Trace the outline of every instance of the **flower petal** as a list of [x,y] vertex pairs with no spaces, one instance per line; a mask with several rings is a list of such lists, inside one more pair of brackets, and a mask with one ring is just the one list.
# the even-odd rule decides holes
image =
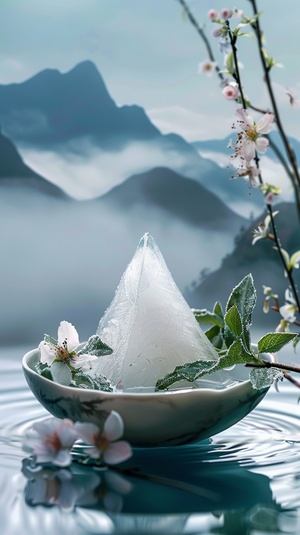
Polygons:
[[58,345],[62,345],[65,340],[67,339],[67,345],[68,351],[73,351],[79,344],[79,339],[77,331],[74,326],[70,323],[66,321],[61,321],[58,330]]
[[56,356],[56,350],[55,346],[47,342],[42,341],[39,345],[39,348],[41,355],[40,359],[42,364],[46,364],[51,365]]
[[248,165],[255,156],[255,145],[254,141],[245,138],[242,142],[240,150],[240,155],[246,162]]
[[104,461],[109,464],[117,464],[124,461],[128,459],[132,456],[132,451],[131,447],[129,443],[125,441],[118,441],[110,444],[108,448],[104,451],[103,456]]
[[98,360],[97,356],[86,354],[82,354],[84,355],[78,355],[80,356],[74,355],[72,358],[71,363],[74,368],[79,369],[81,368],[83,371],[87,371],[91,369],[91,361]]
[[111,412],[106,420],[104,424],[104,431],[103,433],[107,439],[111,442],[120,438],[123,434],[124,430],[124,426],[123,421],[120,415],[120,414],[115,411],[111,411]]
[[76,422],[74,425],[75,430],[77,434],[77,437],[82,440],[88,445],[94,445],[95,443],[95,436],[96,438],[99,436],[100,432],[98,426],[92,423],[84,422]]
[[53,459],[53,461],[52,461],[54,465],[64,467],[70,465],[72,460],[71,457],[70,451],[65,449],[61,449]]
[[245,109],[237,109],[236,112],[236,114],[238,118],[238,124],[242,130],[246,130],[244,129],[249,128],[252,130],[254,125],[254,121],[252,117],[249,115]]
[[265,134],[269,133],[272,130],[274,121],[274,114],[272,113],[266,113],[259,121],[256,126],[256,131],[260,134]]
[[55,362],[51,367],[51,372],[54,382],[67,386],[70,385],[72,377],[71,374],[70,368],[65,364],[61,362]]
[[259,137],[256,141],[255,145],[258,152],[262,153],[266,152],[266,148],[267,149],[269,145],[269,141],[267,138],[263,137]]

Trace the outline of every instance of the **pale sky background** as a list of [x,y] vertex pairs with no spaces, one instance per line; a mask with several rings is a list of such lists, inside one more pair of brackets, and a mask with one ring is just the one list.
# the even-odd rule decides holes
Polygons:
[[[177,0],[0,0],[0,83],[5,84],[24,81],[45,68],[55,68],[65,73],[82,60],[90,59],[96,64],[104,79],[111,95],[118,105],[135,104],[143,106],[155,124],[164,132],[178,132],[189,141],[224,137],[229,133],[236,105],[223,99],[216,75],[211,78],[198,74],[198,64],[207,58],[205,47],[193,28],[183,15],[181,6]],[[263,11],[261,22],[267,37],[266,46],[272,56],[285,67],[273,69],[273,78],[281,107],[282,118],[289,134],[300,139],[300,107],[290,108],[287,97],[284,93],[285,88],[291,88],[300,101],[300,35],[299,28],[300,0],[258,0],[258,8]],[[268,106],[264,88],[261,83],[262,75],[256,52],[256,40],[244,38],[241,43],[241,61],[244,65],[245,88],[253,103],[259,106]],[[212,7],[216,8],[229,7],[219,0],[189,0],[188,4],[199,22],[206,23],[208,36],[214,27],[207,18],[207,11]],[[246,0],[241,0],[237,7],[250,14],[250,3]],[[213,40],[214,50],[221,63],[222,57],[218,50],[217,41]]]

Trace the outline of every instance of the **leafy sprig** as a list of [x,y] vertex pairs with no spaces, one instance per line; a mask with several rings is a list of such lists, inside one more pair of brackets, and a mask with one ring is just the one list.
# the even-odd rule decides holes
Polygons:
[[264,361],[259,358],[262,353],[277,352],[298,335],[291,333],[270,333],[264,336],[258,341],[257,348],[259,352],[255,353],[251,344],[250,329],[252,317],[252,313],[256,303],[256,292],[252,276],[248,273],[229,295],[224,315],[220,302],[216,303],[212,312],[205,310],[194,310],[194,316],[201,325],[212,325],[205,333],[209,341],[213,344],[219,355],[218,361],[204,359],[178,366],[173,371],[157,381],[156,390],[166,390],[179,381],[183,380],[193,382],[207,374],[221,370],[237,364],[246,364],[255,366],[249,375],[254,388],[268,387],[282,373],[277,370],[266,368]]

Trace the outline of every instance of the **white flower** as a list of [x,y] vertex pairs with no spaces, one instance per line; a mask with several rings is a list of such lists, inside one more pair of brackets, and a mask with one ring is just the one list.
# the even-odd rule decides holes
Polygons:
[[82,355],[78,355],[76,352],[79,344],[79,339],[78,334],[74,326],[70,323],[66,321],[62,321],[59,326],[57,343],[48,337],[51,341],[42,341],[39,345],[41,356],[40,360],[42,364],[46,364],[51,367],[51,373],[54,381],[65,385],[69,385],[72,379],[70,366],[77,369],[82,369],[82,371],[86,371],[91,368],[90,362],[98,358],[95,356],[86,354]]
[[239,109],[235,112],[238,117],[238,125],[242,130],[239,135],[235,146],[236,156],[239,156],[249,164],[255,156],[255,150],[261,153],[265,152],[269,144],[268,138],[261,137],[261,134],[266,134],[270,132],[273,126],[274,116],[272,113],[265,113],[256,125],[253,120],[252,116],[248,114],[247,110],[243,109]]
[[61,467],[68,466],[71,462],[71,458],[70,451],[77,437],[73,422],[68,419],[60,420],[56,418],[52,418],[45,421],[36,423],[32,426],[33,434],[26,437],[23,445],[23,449],[36,456],[37,461],[44,463],[49,462]]
[[217,63],[209,60],[207,60],[199,64],[198,68],[198,72],[207,74],[208,76],[212,76],[213,72],[214,72],[217,65]]
[[121,416],[115,411],[112,410],[105,422],[102,433],[94,423],[86,423],[76,422],[75,427],[78,437],[88,445],[93,446],[94,447],[84,450],[90,457],[97,459],[102,459],[108,464],[116,464],[127,460],[132,454],[131,448],[128,442],[118,440],[123,435],[124,425]]
[[285,305],[280,307],[279,311],[284,320],[289,321],[287,322],[293,323],[296,319],[295,313],[298,311],[298,308],[295,300],[290,290],[288,288],[285,293],[285,299],[286,303]]
[[[269,234],[270,230],[269,230],[271,219],[270,215],[267,215],[263,223],[260,223],[257,228],[253,230],[253,236],[252,245],[254,245],[258,240],[267,238]],[[273,213],[273,217],[275,217],[279,212],[277,211]]]
[[249,186],[253,187],[257,187],[259,184],[258,176],[260,175],[260,171],[256,166],[252,166],[248,163],[243,161],[243,165],[239,168],[239,172],[235,175],[234,174],[233,178],[244,178],[248,177],[248,182]]

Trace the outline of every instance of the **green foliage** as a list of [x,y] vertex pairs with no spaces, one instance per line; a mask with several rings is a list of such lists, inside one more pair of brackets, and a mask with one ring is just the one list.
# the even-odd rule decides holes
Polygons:
[[42,376],[50,380],[52,380],[52,377],[50,368],[47,364],[43,364],[40,362],[38,362],[35,367],[36,372]]
[[203,359],[176,367],[174,371],[157,381],[155,390],[165,390],[169,388],[175,383],[182,380],[192,382],[207,374],[238,364],[251,364],[255,365],[250,374],[250,379],[254,388],[265,388],[282,374],[277,370],[267,369],[264,364],[259,358],[259,353],[274,352],[278,351],[298,335],[291,333],[270,333],[262,337],[258,343],[258,354],[255,354],[251,347],[250,328],[252,317],[252,313],[256,303],[256,292],[252,277],[249,273],[233,290],[228,299],[224,316],[221,304],[217,301],[212,312],[205,310],[194,310],[194,314],[199,324],[211,326],[205,333],[207,337],[219,354],[219,361]]
[[78,355],[87,354],[99,357],[111,354],[113,351],[109,346],[102,341],[98,335],[94,335],[89,338],[87,342],[82,349],[77,352]]
[[110,392],[113,391],[113,387],[106,377],[99,375],[95,377],[91,377],[91,376],[80,371],[77,371],[77,373],[73,374],[72,381],[70,386],[73,386],[78,388],[98,390]]

